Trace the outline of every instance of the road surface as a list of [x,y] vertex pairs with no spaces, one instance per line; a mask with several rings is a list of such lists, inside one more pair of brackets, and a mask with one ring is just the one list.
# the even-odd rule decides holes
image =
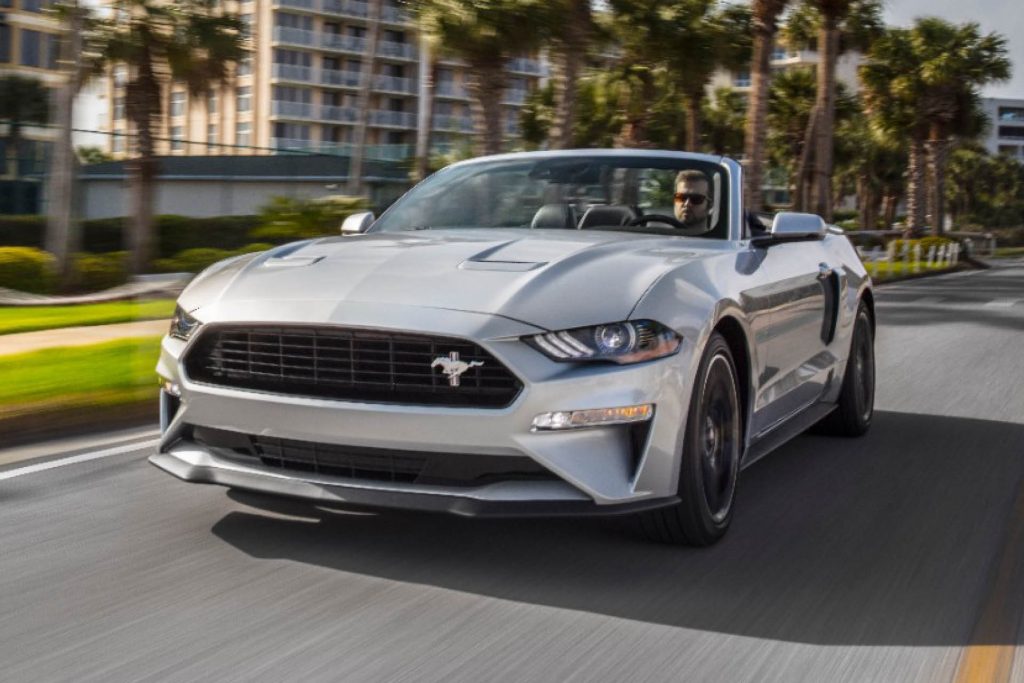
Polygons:
[[144,462],[156,433],[151,429],[0,452],[0,679],[7,681],[795,681],[879,681],[1024,680],[1024,402],[1024,261],[987,271],[908,282],[879,289],[879,385],[876,420],[868,436],[856,441],[804,436],[744,472],[734,525],[725,541],[712,549],[690,550],[648,544],[595,520],[480,521],[429,515],[341,513],[230,496],[223,488],[182,484]]

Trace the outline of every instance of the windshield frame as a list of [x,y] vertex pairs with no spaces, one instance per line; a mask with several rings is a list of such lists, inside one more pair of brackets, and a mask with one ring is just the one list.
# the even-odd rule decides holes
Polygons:
[[[448,174],[456,170],[471,171],[473,167],[510,168],[527,163],[536,163],[563,159],[568,162],[574,160],[593,162],[618,168],[670,168],[677,165],[702,170],[710,176],[717,173],[721,179],[719,203],[714,209],[720,213],[714,232],[719,233],[724,222],[724,235],[700,236],[701,239],[732,240],[743,239],[736,227],[736,217],[742,214],[742,198],[739,193],[741,166],[732,159],[712,155],[652,150],[612,149],[592,150],[587,149],[552,152],[527,152],[487,156],[455,163],[441,169],[414,186],[388,208],[366,232],[401,232],[430,229],[466,230],[471,229],[531,229],[527,226],[504,227],[490,226],[410,226],[402,228],[389,227],[389,218],[394,220],[395,214],[409,207],[410,202],[420,201],[422,191],[431,189],[438,181],[443,182]],[[643,226],[628,228],[630,233],[686,237],[681,234],[672,234],[672,228],[651,226],[648,232]],[[614,230],[614,226],[596,226],[588,229]],[[543,228],[547,230],[572,229],[568,228]]]

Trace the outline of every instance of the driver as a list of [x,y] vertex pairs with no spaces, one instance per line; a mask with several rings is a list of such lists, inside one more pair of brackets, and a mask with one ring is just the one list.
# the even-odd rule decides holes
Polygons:
[[710,184],[705,174],[697,170],[685,170],[678,173],[675,180],[674,207],[675,216],[682,224],[682,229],[688,236],[702,235],[710,230],[710,211],[712,207],[712,200],[710,194]]

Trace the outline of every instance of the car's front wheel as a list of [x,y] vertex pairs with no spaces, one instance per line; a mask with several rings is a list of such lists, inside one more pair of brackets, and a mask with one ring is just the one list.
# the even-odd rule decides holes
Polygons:
[[698,546],[712,545],[725,534],[731,521],[743,448],[743,420],[738,379],[734,361],[728,345],[720,334],[713,333],[702,356],[690,402],[680,465],[679,503],[673,506],[642,513],[639,520],[641,528],[647,537],[660,542]]
[[850,351],[836,409],[813,427],[813,433],[836,436],[857,437],[866,433],[870,426],[873,415],[875,388],[875,370],[874,343],[870,313],[866,304],[861,302],[856,316]]

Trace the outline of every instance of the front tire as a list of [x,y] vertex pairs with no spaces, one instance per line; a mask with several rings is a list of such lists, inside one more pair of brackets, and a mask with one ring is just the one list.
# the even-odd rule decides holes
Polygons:
[[731,522],[743,445],[743,419],[736,368],[728,344],[717,331],[711,337],[702,355],[689,407],[680,465],[679,496],[682,500],[676,505],[639,514],[640,527],[647,537],[658,542],[696,546],[708,546],[723,538]]

